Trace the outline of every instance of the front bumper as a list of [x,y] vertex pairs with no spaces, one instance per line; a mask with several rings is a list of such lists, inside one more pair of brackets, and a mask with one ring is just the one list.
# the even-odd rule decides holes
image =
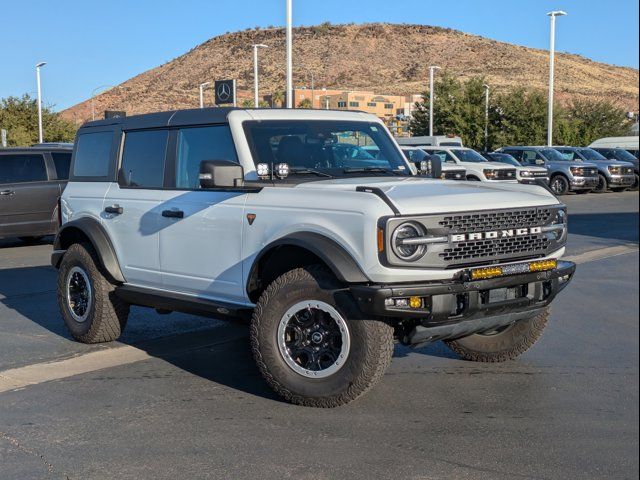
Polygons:
[[545,187],[549,186],[549,177],[521,177],[517,180],[522,184],[533,185],[539,185]]
[[608,180],[610,186],[630,186],[634,185],[636,180],[635,175],[611,175]]
[[[379,285],[354,285],[349,288],[360,309],[364,314],[405,320],[414,319],[431,339],[453,338],[479,332],[535,315],[542,309],[550,304],[557,294],[567,286],[575,272],[576,264],[566,261],[558,261],[557,268],[548,271],[519,274],[484,280],[468,281],[464,275],[458,280],[423,283]],[[406,307],[401,308],[391,304],[392,299],[417,297],[422,299],[421,307],[414,309]],[[409,339],[406,343],[419,343],[423,341],[414,337]],[[436,335],[428,335],[435,331],[440,332]]]
[[598,177],[580,177],[574,176],[570,182],[572,190],[583,189],[595,189],[597,186],[599,181]]

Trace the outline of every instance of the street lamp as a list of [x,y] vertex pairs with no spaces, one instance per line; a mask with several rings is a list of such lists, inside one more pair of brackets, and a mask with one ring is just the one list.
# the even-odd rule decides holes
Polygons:
[[212,82],[204,82],[199,85],[199,91],[200,107],[201,109],[204,108],[204,88]]
[[252,44],[253,49],[254,69],[254,107],[258,109],[259,103],[259,82],[258,77],[259,73],[258,58],[258,48],[268,48],[268,46],[264,44]]
[[95,107],[94,98],[97,92],[102,89],[106,89],[103,91],[107,91],[115,87],[111,85],[101,85],[92,90],[91,95],[91,103],[92,121],[95,121]]
[[547,144],[551,147],[553,143],[553,107],[554,85],[554,74],[555,52],[555,31],[556,17],[568,15],[563,11],[552,11],[547,14],[550,18],[550,57],[549,80],[548,121]]
[[484,148],[485,152],[488,151],[488,136],[489,114],[489,93],[490,89],[489,85],[485,84],[483,86],[485,90],[485,132],[484,130],[485,141]]
[[37,94],[38,110],[38,125],[39,139],[39,143],[43,143],[43,136],[42,113],[42,104],[41,83],[40,68],[46,65],[46,62],[41,62],[36,65]]
[[292,40],[292,0],[286,0],[286,61],[287,65],[286,70],[286,104],[287,108],[293,108],[293,79]]
[[438,66],[429,66],[430,80],[430,93],[429,116],[429,135],[433,137],[433,116],[434,94],[434,71],[442,68]]

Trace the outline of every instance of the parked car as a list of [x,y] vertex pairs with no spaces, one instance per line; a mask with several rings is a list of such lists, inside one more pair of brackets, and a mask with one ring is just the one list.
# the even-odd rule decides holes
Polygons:
[[505,153],[491,152],[487,152],[482,154],[488,161],[504,163],[515,167],[518,182],[525,184],[538,184],[547,187],[549,183],[549,172],[545,167],[529,166],[524,167],[512,156]]
[[597,186],[593,191],[597,193],[603,193],[610,189],[614,191],[623,191],[633,186],[636,180],[633,164],[627,162],[615,161],[610,160],[591,148],[563,147],[553,147],[569,160],[592,163],[597,165],[599,181]]
[[428,147],[421,147],[426,152],[435,154],[441,157],[443,165],[448,164],[455,164],[466,169],[467,179],[471,181],[494,182],[508,182],[517,183],[517,177],[516,168],[497,162],[491,162],[474,150],[468,148],[456,147]]
[[591,148],[620,148],[626,150],[637,158],[639,158],[639,137],[636,135],[633,136],[617,137],[608,137],[599,139],[593,142],[588,146]]
[[579,193],[588,193],[598,186],[598,170],[595,164],[567,160],[562,154],[553,148],[541,146],[510,146],[498,149],[497,152],[510,154],[524,166],[543,166],[548,169],[550,180],[550,187],[556,195],[563,195],[571,191]]
[[442,135],[440,136],[427,136],[405,137],[397,137],[396,140],[399,145],[404,146],[411,146],[418,147],[431,146],[454,147],[463,147],[462,139],[460,137],[451,135]]
[[639,178],[640,162],[637,157],[628,151],[621,148],[592,147],[592,149],[596,151],[608,159],[626,162],[630,163],[634,165],[635,182],[630,189],[633,190],[638,190],[640,181]]
[[[126,326],[130,305],[221,316],[250,317],[249,337],[256,364],[268,384],[286,400],[305,406],[332,407],[355,400],[381,379],[393,356],[394,338],[409,346],[442,340],[463,359],[482,362],[500,362],[517,357],[536,342],[548,321],[548,306],[573,277],[575,264],[562,260],[568,235],[566,207],[544,189],[495,182],[492,186],[417,178],[380,119],[372,115],[345,111],[211,108],[157,113],[87,123],[78,130],[70,179],[61,199],[63,224],[55,240],[52,263],[58,270],[58,303],[70,335],[84,343],[115,341]],[[337,136],[347,143],[352,140],[376,145],[387,167],[344,167],[332,147]]]
[[[421,169],[421,162],[425,161],[431,156],[427,152],[416,147],[401,146],[401,150],[409,162],[415,166],[417,171]],[[466,169],[450,163],[441,162],[441,174],[440,178],[444,180],[466,180]]]
[[38,240],[44,236],[57,233],[59,225],[58,201],[68,180],[72,151],[72,146],[58,145],[39,145],[34,147],[16,148],[0,148],[0,238],[18,237],[27,242]]

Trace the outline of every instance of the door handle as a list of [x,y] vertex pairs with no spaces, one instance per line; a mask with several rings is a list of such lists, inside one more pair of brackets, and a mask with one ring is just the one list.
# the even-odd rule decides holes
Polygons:
[[165,210],[163,211],[162,212],[162,216],[168,218],[176,218],[180,219],[184,218],[184,212],[180,210]]
[[109,206],[105,207],[104,212],[106,213],[119,215],[123,213],[123,208],[118,205],[111,205],[113,206]]
[[2,190],[1,192],[0,190],[0,195],[4,196],[8,196],[16,194],[15,193],[15,191],[11,190]]

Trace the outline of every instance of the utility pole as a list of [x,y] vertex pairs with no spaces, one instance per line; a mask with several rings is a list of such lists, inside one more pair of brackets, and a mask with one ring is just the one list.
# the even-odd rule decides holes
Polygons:
[[212,82],[204,82],[199,85],[199,104],[201,109],[204,108],[204,91],[205,87],[209,85]]
[[486,153],[488,150],[488,137],[489,115],[489,95],[490,87],[486,84],[483,85],[485,92],[485,123],[484,138],[485,136],[484,149]]
[[259,74],[258,53],[258,48],[268,48],[268,46],[263,44],[252,44],[253,49],[254,71],[254,108],[259,108],[259,82],[258,78]]
[[287,63],[286,72],[286,105],[288,109],[293,108],[293,70],[292,47],[292,0],[286,0],[286,65]]
[[42,112],[42,103],[41,80],[40,70],[47,62],[41,62],[36,65],[37,94],[38,110],[38,125],[39,139],[39,143],[43,143],[43,135]]
[[552,11],[547,14],[550,18],[550,57],[549,78],[548,113],[548,121],[547,144],[550,148],[553,144],[553,114],[554,82],[555,45],[555,33],[556,17],[568,15],[563,11]]
[[435,70],[439,70],[441,68],[438,66],[429,66],[430,78],[430,91],[429,114],[429,136],[433,136],[433,127],[434,121],[433,123],[434,100],[434,74]]

